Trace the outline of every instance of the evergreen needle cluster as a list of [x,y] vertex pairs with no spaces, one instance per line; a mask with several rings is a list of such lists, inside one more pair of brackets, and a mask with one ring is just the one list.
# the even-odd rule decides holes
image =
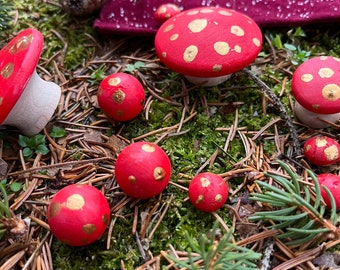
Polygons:
[[184,260],[179,259],[173,256],[168,256],[171,260],[175,262],[177,266],[187,268],[185,269],[192,270],[201,269],[208,270],[229,269],[227,270],[237,269],[250,270],[259,269],[256,263],[261,256],[261,254],[257,253],[250,249],[244,247],[240,247],[230,241],[232,231],[225,234],[219,239],[218,226],[218,222],[216,221],[209,236],[205,235],[202,235],[198,242],[196,241],[187,234],[187,237],[190,248],[188,251],[188,258]]
[[266,182],[260,181],[256,181],[263,191],[263,193],[253,193],[250,199],[258,201],[270,206],[274,210],[270,211],[256,212],[253,216],[249,217],[249,221],[270,221],[271,225],[266,228],[271,229],[280,229],[282,233],[276,237],[279,239],[284,240],[287,245],[294,246],[304,245],[309,246],[313,246],[323,239],[323,237],[330,233],[337,234],[337,230],[335,226],[337,222],[337,217],[334,199],[332,195],[326,187],[324,187],[330,199],[332,205],[328,219],[324,216],[327,212],[321,196],[319,183],[314,173],[309,170],[307,172],[314,185],[308,185],[302,182],[299,175],[292,171],[290,167],[282,161],[278,160],[279,164],[286,173],[285,176],[267,172],[265,175],[273,179],[274,183],[271,185]]

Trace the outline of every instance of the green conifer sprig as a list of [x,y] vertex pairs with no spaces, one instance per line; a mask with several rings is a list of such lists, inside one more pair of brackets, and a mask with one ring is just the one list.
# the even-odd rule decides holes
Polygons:
[[297,246],[304,244],[310,246],[316,244],[326,236],[326,234],[332,233],[338,236],[339,232],[335,225],[337,222],[337,217],[334,198],[328,189],[324,187],[331,201],[331,207],[329,217],[325,219],[326,209],[325,204],[323,203],[319,184],[316,176],[311,170],[306,170],[314,185],[307,185],[301,181],[301,177],[292,170],[287,164],[282,161],[278,160],[279,164],[287,175],[284,176],[269,172],[264,173],[266,176],[271,178],[275,181],[276,185],[271,185],[266,182],[260,181],[256,181],[263,191],[263,193],[255,193],[251,194],[251,199],[268,205],[274,210],[268,211],[257,212],[248,218],[251,221],[260,221],[258,220],[270,221],[271,225],[266,228],[271,229],[279,229],[283,232],[277,238],[285,241],[286,245]]
[[231,242],[231,230],[219,239],[218,234],[218,221],[216,221],[209,236],[205,235],[202,235],[198,242],[193,239],[187,234],[188,243],[190,247],[188,251],[188,258],[184,260],[179,259],[174,256],[168,255],[168,258],[174,262],[177,266],[187,268],[185,269],[192,270],[200,269],[209,270],[211,269],[218,270],[226,269],[230,270],[234,269],[253,270],[258,269],[257,263],[261,256],[261,254],[257,253],[252,250],[245,247],[241,247]]

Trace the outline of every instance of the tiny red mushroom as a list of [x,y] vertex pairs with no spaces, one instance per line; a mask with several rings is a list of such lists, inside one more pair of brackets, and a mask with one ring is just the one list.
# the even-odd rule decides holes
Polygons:
[[315,165],[324,166],[334,164],[340,161],[340,144],[332,138],[325,136],[315,136],[305,141],[303,148],[303,153],[307,160],[308,160]]
[[313,128],[323,128],[330,125],[324,121],[333,123],[340,119],[340,58],[336,58],[331,56],[321,56],[309,59],[299,66],[295,71],[292,78],[292,93],[296,99],[295,114],[301,123]]
[[241,70],[252,62],[256,58],[262,47],[262,34],[260,29],[256,22],[247,16],[239,12],[229,9],[218,7],[200,7],[184,11],[172,17],[163,23],[157,32],[155,38],[155,47],[157,55],[164,64],[171,69],[179,73],[184,74],[189,81],[206,86],[216,85],[224,81],[233,73]]
[[163,23],[164,22],[170,18],[180,13],[181,11],[179,7],[179,6],[176,5],[171,3],[165,3],[167,4],[163,4],[158,7],[154,14],[155,19],[159,22]]
[[131,144],[122,150],[118,156],[115,165],[115,174],[117,182],[124,192],[131,197],[143,199],[150,198],[161,193],[164,190],[168,183],[171,175],[171,164],[169,158],[162,148],[153,143],[147,142],[137,142]]
[[59,86],[52,82],[46,82],[39,77],[36,71],[36,67],[39,60],[43,45],[43,35],[37,30],[32,28],[28,28],[19,33],[6,45],[0,50],[0,125],[8,125],[17,127],[24,135],[33,135],[39,133],[49,121],[58,105],[61,94],[61,90]]
[[142,85],[134,76],[124,73],[116,73],[110,75],[103,79],[99,86],[97,94],[98,102],[99,106],[107,116],[116,121],[128,121],[134,119],[143,109],[145,98],[145,94],[144,89]]
[[110,210],[109,205],[104,195],[95,187],[87,185],[72,184],[58,191],[50,202],[47,213],[49,226],[51,231],[55,237],[64,243],[73,246],[82,246],[90,244],[100,238],[108,226],[110,218]]
[[317,178],[320,186],[322,196],[327,208],[331,208],[330,198],[323,187],[323,186],[327,187],[333,196],[335,201],[336,209],[340,211],[340,176],[329,173],[325,173],[323,174],[319,174]]
[[221,176],[216,174],[208,172],[197,174],[192,180],[190,181],[188,192],[190,201],[194,207],[202,211],[208,212],[212,212],[217,210],[221,208],[225,203],[228,197],[228,186]]

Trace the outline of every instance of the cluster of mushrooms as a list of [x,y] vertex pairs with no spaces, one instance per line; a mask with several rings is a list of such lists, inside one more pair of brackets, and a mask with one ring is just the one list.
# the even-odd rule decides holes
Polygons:
[[[228,78],[232,73],[242,70],[255,60],[262,47],[262,33],[255,21],[243,14],[230,9],[215,7],[203,7],[182,11],[174,5],[162,5],[155,13],[155,18],[162,23],[155,37],[155,48],[158,57],[168,68],[185,76],[190,82],[208,87],[219,84]],[[17,127],[23,134],[32,135],[39,133],[51,118],[58,104],[61,93],[60,87],[53,83],[44,81],[37,75],[36,68],[43,45],[43,37],[39,31],[31,28],[22,31],[0,51],[0,125]],[[91,186],[74,184],[66,187],[57,192],[50,202],[47,215],[51,231],[61,241],[72,246],[80,246],[89,244],[101,237],[109,224],[110,216],[110,208],[105,196],[97,189]],[[297,68],[292,78],[292,91],[296,99],[295,113],[299,121],[313,128],[322,128],[340,119],[340,59],[329,56],[324,56],[309,59]],[[171,165],[169,157],[158,145],[150,142],[137,142],[129,145],[120,152],[115,163],[115,178],[121,189],[129,196],[141,199],[147,199],[159,194],[167,187],[171,174]],[[112,121],[130,121],[139,115],[144,108],[145,94],[142,84],[134,76],[124,73],[114,73],[104,78],[99,86],[97,96],[99,107]],[[224,205],[228,197],[228,184],[219,176],[208,171],[197,175],[191,180],[188,190],[189,199],[193,206],[202,211],[210,212],[218,210]],[[340,161],[340,145],[333,139],[321,135],[307,140],[303,148],[306,159],[318,166],[327,166]],[[326,185],[334,195],[337,206],[340,210],[340,193],[338,187],[340,183],[340,177],[329,174],[321,174],[319,178],[320,183]],[[329,202],[327,194],[323,190],[322,195],[328,206]]]

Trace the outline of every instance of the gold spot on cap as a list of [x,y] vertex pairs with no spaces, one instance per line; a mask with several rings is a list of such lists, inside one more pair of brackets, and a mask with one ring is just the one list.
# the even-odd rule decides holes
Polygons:
[[201,203],[204,199],[204,196],[203,195],[199,195],[196,201],[194,202],[197,204]]
[[217,53],[221,55],[225,55],[229,53],[230,48],[228,43],[227,42],[219,41],[214,43],[214,48]]
[[109,85],[112,86],[116,86],[120,84],[121,83],[121,79],[118,77],[113,77],[115,78],[110,78],[108,82]]
[[166,171],[161,167],[156,167],[154,170],[153,175],[155,180],[158,181],[162,181],[166,175]]
[[204,187],[208,187],[210,184],[210,182],[208,178],[202,177],[200,178],[201,186]]
[[19,52],[28,48],[33,39],[33,35],[32,34],[28,34],[30,35],[24,36],[22,37],[17,40],[12,46],[9,50],[10,55],[11,54],[14,54]]
[[222,65],[218,64],[214,64],[216,65],[213,65],[212,69],[214,72],[218,72],[222,70]]
[[8,79],[13,73],[14,69],[14,64],[11,62],[9,63],[3,67],[0,73],[1,73],[1,75],[4,79]]
[[52,218],[59,214],[60,211],[62,207],[60,204],[61,203],[56,202],[52,202],[50,206],[49,213],[50,213],[49,217]]
[[120,89],[119,89],[113,93],[112,98],[113,102],[117,104],[120,104],[124,102],[126,94],[125,96],[125,93]]
[[340,96],[340,87],[336,84],[327,84],[322,90],[322,96],[327,100],[332,101],[336,101]]
[[128,175],[128,180],[131,184],[135,184],[136,182],[136,177],[134,175],[130,175],[129,177]]
[[85,224],[82,228],[82,229],[87,235],[91,235],[92,234],[96,231],[97,227],[93,224]]
[[71,210],[81,210],[85,204],[85,200],[82,195],[78,194],[74,194],[70,196],[69,196],[66,201],[66,207]]
[[153,145],[147,144],[143,144],[141,148],[142,148],[143,151],[151,153],[155,151],[156,149]]
[[328,68],[321,68],[318,72],[319,76],[322,78],[329,78],[333,76],[334,75],[334,71],[332,69]]
[[223,197],[221,194],[217,194],[215,197],[215,201],[217,202],[221,202]]
[[189,11],[185,14],[190,16],[198,14],[200,12],[197,10],[191,10],[193,11]]
[[170,36],[170,40],[172,41],[176,40],[179,36],[180,35],[176,33]]
[[254,42],[255,46],[260,47],[261,45],[261,43],[259,39],[257,38],[253,38],[253,44]]
[[335,145],[331,145],[333,146],[327,147],[328,148],[324,149],[324,153],[326,158],[328,161],[332,161],[338,159],[339,155],[338,149]]
[[172,24],[168,25],[164,30],[164,32],[168,32],[174,28],[174,25]]
[[243,29],[239,26],[233,25],[235,26],[231,26],[231,30],[230,28],[231,33],[237,36],[244,36],[245,33]]
[[313,75],[311,74],[304,74],[301,76],[301,80],[304,82],[309,82],[313,80]]
[[106,225],[108,224],[110,219],[108,215],[106,214],[105,213],[102,217],[102,222],[105,226]]
[[326,137],[320,136],[318,137],[317,137],[315,141],[316,147],[323,147],[327,145],[327,140],[324,138]]
[[240,46],[236,45],[234,47],[234,51],[238,53],[241,53],[242,52],[242,48]]
[[189,63],[193,61],[196,57],[198,53],[198,49],[197,46],[193,45],[189,45],[191,46],[188,46],[185,50],[183,54],[183,58],[185,62]]
[[192,21],[188,24],[188,27],[192,32],[197,33],[202,31],[207,27],[208,23],[206,19],[196,19]]

